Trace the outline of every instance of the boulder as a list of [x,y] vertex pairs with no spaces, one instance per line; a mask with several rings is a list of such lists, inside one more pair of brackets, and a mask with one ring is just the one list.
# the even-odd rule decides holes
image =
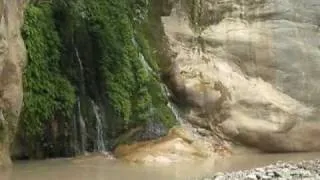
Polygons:
[[194,160],[199,160],[213,155],[213,151],[206,146],[200,142],[195,140],[191,136],[187,131],[181,128],[176,127],[171,129],[168,135],[159,139],[135,143],[130,145],[121,145],[116,148],[114,153],[116,157],[131,162],[145,164],[152,164],[167,165],[172,163],[193,161]]

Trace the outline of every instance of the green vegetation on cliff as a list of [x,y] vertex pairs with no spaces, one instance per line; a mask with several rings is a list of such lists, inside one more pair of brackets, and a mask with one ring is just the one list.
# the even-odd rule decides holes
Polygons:
[[[132,2],[124,0],[120,0],[116,2],[99,0],[87,2],[88,12],[87,21],[90,25],[88,28],[91,35],[94,39],[101,59],[97,59],[102,63],[99,69],[103,77],[105,92],[113,109],[117,116],[123,126],[133,126],[144,123],[151,118],[153,108],[159,107],[159,104],[165,104],[165,101],[158,101],[157,96],[162,96],[160,87],[151,89],[154,85],[159,83],[148,69],[148,65],[157,71],[157,65],[150,55],[151,51],[147,42],[142,33],[136,26],[139,26],[140,19],[143,19],[143,10],[149,7],[146,1],[141,1]],[[173,117],[162,115],[164,113],[172,115],[170,111],[164,111],[164,107],[156,110],[161,113],[155,118],[159,118],[168,125],[172,125],[173,121]]]
[[[171,111],[167,106],[167,98],[163,93],[158,75],[159,68],[148,39],[148,31],[144,29],[150,5],[148,0],[136,0],[132,1],[122,0],[59,0],[52,4],[42,1],[36,4],[29,4],[25,13],[25,23],[22,30],[28,53],[28,63],[24,75],[24,84],[25,94],[22,121],[22,130],[32,137],[42,137],[45,127],[57,118],[63,119],[65,123],[70,124],[77,96],[96,101],[103,105],[103,110],[106,115],[104,122],[108,128],[108,136],[114,138],[129,129],[146,125],[147,122],[156,121],[170,127],[176,123]],[[88,112],[89,107],[82,107],[82,111]],[[67,125],[67,129],[71,127]]]
[[22,32],[28,52],[28,64],[24,73],[24,107],[22,115],[22,125],[28,136],[35,136],[41,134],[46,122],[55,118],[55,115],[62,115],[67,118],[71,115],[75,99],[74,89],[60,71],[60,59],[61,43],[54,23],[51,9],[49,5],[44,5],[37,7],[30,4],[25,13],[25,23],[23,27]]

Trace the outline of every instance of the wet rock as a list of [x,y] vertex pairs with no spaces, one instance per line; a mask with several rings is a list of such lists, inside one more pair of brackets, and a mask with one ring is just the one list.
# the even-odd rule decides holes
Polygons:
[[167,128],[162,124],[164,123],[158,122],[148,122],[146,126],[140,131],[136,134],[134,139],[137,140],[142,141],[156,139],[160,137],[161,137],[165,136],[168,132],[168,128]]
[[197,131],[200,135],[205,136],[210,136],[211,135],[211,131],[205,129],[199,128],[198,127]]
[[129,145],[120,145],[115,149],[115,153],[116,157],[132,162],[146,164],[154,164],[165,165],[178,162],[185,162],[202,159],[208,157],[210,154],[206,148],[188,132],[184,128],[174,127],[169,131],[168,135],[158,139],[154,140],[137,142]]

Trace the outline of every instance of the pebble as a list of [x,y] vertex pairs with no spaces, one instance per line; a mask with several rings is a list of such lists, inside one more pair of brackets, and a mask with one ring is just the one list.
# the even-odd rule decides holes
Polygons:
[[252,174],[250,174],[246,176],[245,179],[246,180],[257,180],[257,179],[256,175]]
[[272,177],[265,175],[264,175],[259,178],[262,180],[271,180],[272,178]]
[[298,163],[291,163],[279,162],[263,167],[256,168],[251,170],[247,170],[228,173],[224,173],[220,172],[215,174],[211,177],[202,178],[202,180],[236,180],[234,179],[241,180],[291,180],[289,179],[296,180],[320,180],[320,160],[314,160],[310,161],[302,161]]

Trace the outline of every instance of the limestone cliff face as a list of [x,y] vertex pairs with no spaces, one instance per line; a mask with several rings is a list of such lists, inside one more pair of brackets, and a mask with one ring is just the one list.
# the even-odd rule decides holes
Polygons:
[[9,154],[10,143],[13,141],[13,137],[18,123],[18,119],[22,105],[23,94],[22,85],[22,72],[26,57],[26,54],[24,44],[20,35],[20,29],[23,19],[23,9],[25,1],[23,0],[0,0],[0,7],[1,18],[0,27],[0,166],[10,163]]
[[193,123],[210,129],[226,138],[256,147],[265,151],[309,151],[320,150],[320,143],[316,141],[320,134],[319,112],[320,72],[320,1],[316,0],[207,0],[197,0],[191,1],[182,0],[173,2],[173,8],[170,16],[161,17],[170,45],[170,49],[177,55],[171,60],[174,65],[169,74],[168,84],[179,99],[189,102],[192,107],[185,118]]

